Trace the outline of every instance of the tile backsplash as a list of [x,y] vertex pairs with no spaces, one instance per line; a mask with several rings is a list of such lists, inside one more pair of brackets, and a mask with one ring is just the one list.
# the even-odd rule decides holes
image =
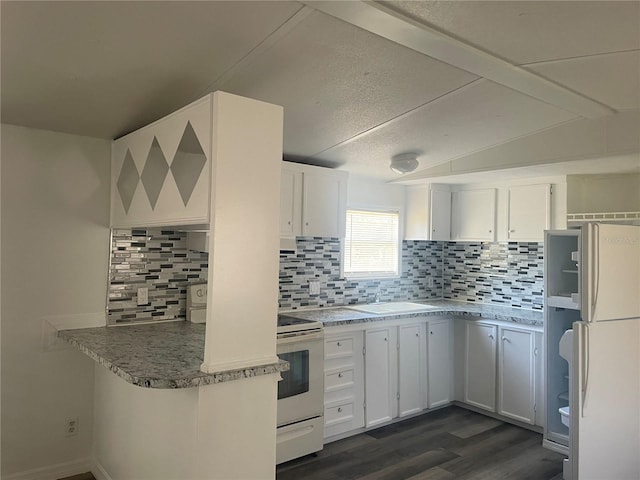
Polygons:
[[[408,301],[421,299],[440,298],[515,307],[541,311],[543,303],[543,244],[535,242],[462,242],[402,241],[402,276],[396,279],[366,280],[349,280],[340,276],[340,244],[339,239],[311,237],[297,237],[297,252],[280,252],[279,305],[280,310],[333,306],[372,302],[379,291],[381,301]],[[310,295],[309,281],[319,281],[321,294]]]
[[537,310],[543,310],[543,243],[531,242],[498,242],[494,243],[452,242],[444,242],[444,267],[443,272],[444,298],[472,302],[492,304]]
[[[443,244],[439,242],[417,241],[402,241],[402,274],[400,278],[373,280],[348,280],[341,276],[340,242],[337,238],[297,237],[297,252],[280,252],[279,294],[279,309],[286,310],[302,308],[334,306],[372,302],[378,292],[380,301],[402,301],[429,298],[441,298],[443,294],[442,272]],[[312,295],[309,290],[309,281],[318,281],[320,285],[320,294]]]
[[[280,252],[279,290],[279,310],[325,307],[373,302],[378,293],[380,301],[405,301],[439,298],[541,310],[543,303],[543,244],[534,242],[464,242],[402,241],[402,274],[398,279],[352,280],[341,277],[340,241],[335,238],[297,237],[297,252]],[[186,314],[186,287],[188,283],[207,282],[208,254],[187,250],[186,232],[158,229],[113,229],[107,323],[113,325],[184,319]],[[149,290],[149,305],[137,306],[137,290],[146,286]],[[309,281],[319,281],[321,293],[312,295],[309,289]]]
[[[184,319],[186,314],[186,287],[188,283],[201,283],[207,281],[208,261],[208,254],[187,250],[186,233],[167,229],[113,229],[112,234],[111,257],[107,312],[107,325],[115,325],[179,319]],[[148,287],[149,305],[137,306],[137,289],[141,287]]]

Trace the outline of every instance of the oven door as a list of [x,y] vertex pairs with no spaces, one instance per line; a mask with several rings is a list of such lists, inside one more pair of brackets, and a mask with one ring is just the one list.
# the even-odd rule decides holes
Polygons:
[[281,373],[282,379],[278,384],[277,421],[278,427],[298,421],[322,415],[323,411],[323,396],[324,356],[323,331],[277,339],[277,353],[280,358],[289,362],[290,370]]

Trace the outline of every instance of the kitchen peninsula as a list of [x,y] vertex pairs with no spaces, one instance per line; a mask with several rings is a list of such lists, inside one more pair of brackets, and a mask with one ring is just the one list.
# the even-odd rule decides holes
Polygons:
[[283,361],[239,369],[234,369],[212,373],[202,372],[200,368],[204,357],[205,325],[182,321],[156,324],[135,325],[122,328],[101,327],[59,331],[59,336],[122,379],[134,385],[148,388],[169,389],[197,387],[286,371],[289,365]]

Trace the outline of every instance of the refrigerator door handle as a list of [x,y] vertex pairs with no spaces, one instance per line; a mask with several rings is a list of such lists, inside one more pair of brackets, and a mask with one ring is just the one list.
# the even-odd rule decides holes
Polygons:
[[599,248],[600,250],[599,237],[599,224],[595,223],[589,236],[592,243],[592,252],[593,256],[592,261],[592,278],[591,282],[592,294],[591,310],[588,322],[593,322],[595,319],[595,312],[597,304],[599,289],[599,259],[600,255]]
[[589,346],[589,330],[590,326],[588,322],[579,321],[574,323],[581,325],[579,336],[580,341],[581,357],[580,361],[582,373],[581,378],[581,416],[584,417],[588,398],[589,376],[590,365]]

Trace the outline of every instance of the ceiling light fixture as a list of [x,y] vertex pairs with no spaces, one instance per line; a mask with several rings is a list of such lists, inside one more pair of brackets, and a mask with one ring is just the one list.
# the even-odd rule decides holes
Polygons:
[[419,164],[417,158],[417,154],[413,153],[405,153],[403,154],[395,155],[391,160],[390,167],[393,171],[399,174],[403,174],[411,172],[415,170]]

